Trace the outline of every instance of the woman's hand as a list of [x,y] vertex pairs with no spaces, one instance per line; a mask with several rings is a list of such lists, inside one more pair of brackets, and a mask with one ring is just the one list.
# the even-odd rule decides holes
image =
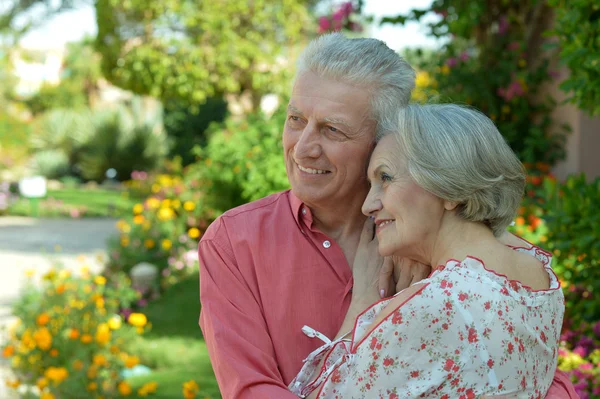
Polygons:
[[352,296],[351,309],[361,311],[382,298],[379,286],[380,276],[384,263],[391,263],[391,259],[385,261],[378,251],[378,242],[374,234],[374,222],[371,218],[367,218],[362,230],[359,245],[355,257],[352,269],[354,282]]
[[403,290],[427,277],[431,274],[432,268],[428,265],[423,264],[412,260],[408,258],[400,258],[393,256],[386,259],[381,269],[379,279],[379,289],[383,297],[391,296]]

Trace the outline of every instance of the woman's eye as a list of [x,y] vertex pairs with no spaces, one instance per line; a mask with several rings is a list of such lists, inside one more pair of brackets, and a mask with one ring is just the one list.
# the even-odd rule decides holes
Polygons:
[[334,127],[330,126],[328,126],[328,129],[332,132],[338,132],[338,129]]
[[392,180],[392,177],[386,173],[382,172],[380,176],[380,178],[382,182],[387,182]]

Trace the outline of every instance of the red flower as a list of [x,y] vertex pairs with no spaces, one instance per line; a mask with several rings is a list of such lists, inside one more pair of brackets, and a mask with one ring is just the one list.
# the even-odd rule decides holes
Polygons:
[[468,298],[468,295],[465,293],[460,293],[459,296],[459,301],[461,301],[461,302]]
[[511,343],[509,343],[508,346],[508,353],[511,354],[512,354],[514,349],[514,345]]
[[468,339],[470,343],[478,342],[478,339],[476,330],[474,328],[470,328],[469,331],[468,335]]
[[410,376],[413,378],[418,378],[419,376],[419,371],[411,371]]
[[398,311],[393,314],[392,323],[393,324],[401,324],[403,321],[402,313],[401,313]]
[[454,365],[454,361],[451,359],[447,359],[445,364],[444,369],[446,371],[450,371]]
[[487,363],[488,367],[491,368],[493,367],[494,363],[495,362],[491,359],[489,359]]
[[386,357],[383,362],[383,365],[386,367],[388,367],[394,364],[394,360],[392,358],[388,357]]

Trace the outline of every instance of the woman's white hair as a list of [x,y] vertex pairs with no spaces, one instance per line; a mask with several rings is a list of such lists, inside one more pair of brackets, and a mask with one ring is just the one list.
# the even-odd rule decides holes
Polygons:
[[397,110],[409,103],[412,91],[415,86],[415,72],[407,62],[380,40],[368,38],[359,38],[349,39],[339,32],[323,35],[309,43],[298,59],[297,77],[304,72],[310,71],[322,77],[364,88],[370,92],[371,98],[371,117],[377,124],[377,134],[381,135],[384,131],[393,129],[396,124]]
[[452,104],[436,104],[422,105],[412,104],[407,107],[401,108],[398,117],[398,126],[395,130],[402,154],[406,158],[409,172],[414,181],[420,186],[431,193],[445,200],[458,203],[458,214],[469,221],[482,222],[489,226],[496,236],[500,236],[514,219],[523,196],[525,185],[525,174],[524,167],[491,120],[482,113],[471,108]]

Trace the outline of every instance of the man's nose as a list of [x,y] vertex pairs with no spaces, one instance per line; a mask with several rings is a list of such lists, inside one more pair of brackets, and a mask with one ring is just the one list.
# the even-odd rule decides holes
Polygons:
[[297,159],[310,158],[318,158],[321,154],[322,151],[318,129],[316,125],[312,123],[308,123],[302,132],[295,146],[295,156]]

